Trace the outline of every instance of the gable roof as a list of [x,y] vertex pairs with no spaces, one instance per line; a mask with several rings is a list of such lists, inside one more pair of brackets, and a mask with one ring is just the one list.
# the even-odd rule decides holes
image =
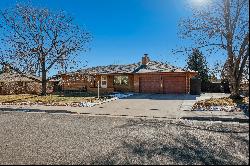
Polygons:
[[141,63],[142,62],[125,65],[114,65],[100,66],[94,67],[78,70],[75,72],[65,73],[68,74],[78,73],[83,74],[118,74],[127,73],[125,74],[134,73],[142,73],[161,72],[186,72],[185,70],[176,67],[162,62],[154,61],[150,61],[145,65],[144,65]]
[[20,74],[13,72],[5,72],[1,74],[0,75],[0,82],[34,82],[34,80],[30,78],[33,78],[37,80],[41,80],[41,77],[37,77],[32,75],[28,75]]

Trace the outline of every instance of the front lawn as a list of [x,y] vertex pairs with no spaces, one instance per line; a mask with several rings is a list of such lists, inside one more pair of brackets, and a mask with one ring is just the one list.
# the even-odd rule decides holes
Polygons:
[[29,94],[11,95],[0,95],[0,105],[34,105],[39,104],[37,105],[57,106],[71,106],[78,107],[76,106],[83,107],[90,107],[107,102],[115,100],[119,98],[124,98],[132,95],[134,95],[129,93],[127,94],[116,93],[108,95],[103,95],[99,97],[99,100],[95,95],[87,93],[78,93],[76,94],[72,93],[68,93],[64,94],[52,94],[45,96],[33,95]]
[[63,105],[69,105],[74,103],[89,102],[96,102],[98,98],[94,97],[78,97],[55,95],[40,96],[36,95],[25,94],[21,94],[19,95],[0,95],[0,103],[3,104],[9,104],[7,103],[16,104],[44,104]]

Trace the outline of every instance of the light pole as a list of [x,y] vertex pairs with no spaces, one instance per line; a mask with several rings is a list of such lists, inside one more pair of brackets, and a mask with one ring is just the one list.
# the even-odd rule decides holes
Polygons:
[[99,99],[99,79],[97,83],[98,85],[98,101]]

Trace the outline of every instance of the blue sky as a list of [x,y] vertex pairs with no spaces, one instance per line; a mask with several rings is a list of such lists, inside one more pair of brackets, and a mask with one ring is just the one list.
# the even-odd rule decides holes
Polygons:
[[[144,53],[148,53],[152,60],[166,61],[173,65],[184,67],[186,57],[181,55],[175,56],[171,51],[179,46],[190,46],[190,41],[180,39],[177,34],[178,30],[178,23],[180,19],[191,14],[188,6],[190,1],[200,1],[198,0],[37,0],[35,1],[30,1],[36,6],[44,6],[54,10],[64,10],[75,18],[75,22],[81,25],[91,32],[94,38],[91,44],[91,50],[83,55],[81,60],[87,60],[89,66],[116,64],[127,64],[140,61]],[[0,0],[0,9],[13,6],[16,2],[16,0]],[[209,64],[213,64],[217,56],[212,56],[207,57]],[[20,2],[25,2],[24,0]]]

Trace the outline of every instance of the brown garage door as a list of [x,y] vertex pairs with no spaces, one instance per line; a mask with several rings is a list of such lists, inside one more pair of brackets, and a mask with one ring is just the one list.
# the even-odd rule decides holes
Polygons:
[[163,77],[163,92],[166,93],[185,93],[186,91],[186,78],[184,77],[175,77],[165,76],[167,77]]
[[139,82],[140,92],[147,93],[162,93],[160,81],[161,77],[159,76],[148,76],[146,77],[140,77]]

